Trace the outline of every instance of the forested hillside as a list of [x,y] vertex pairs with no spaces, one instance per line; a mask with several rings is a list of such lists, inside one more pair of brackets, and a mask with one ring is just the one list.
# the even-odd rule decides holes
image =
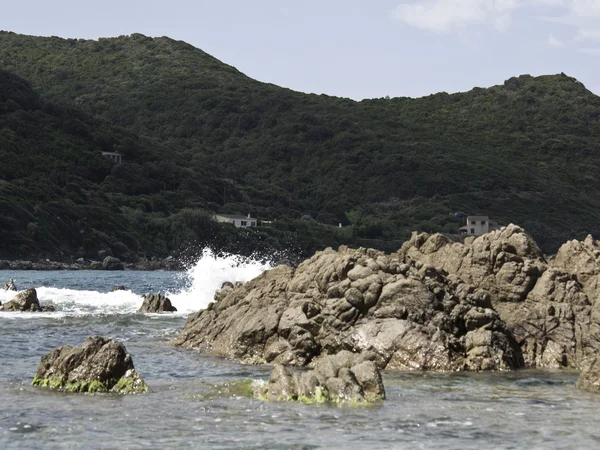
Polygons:
[[[249,213],[267,220],[278,219],[274,226],[242,238],[247,251],[256,243],[308,253],[321,246],[345,243],[392,249],[413,230],[455,232],[461,224],[451,213],[485,214],[502,223],[516,222],[529,230],[548,253],[565,240],[600,231],[600,214],[597,210],[600,174],[600,99],[567,75],[510,78],[501,86],[450,95],[443,93],[417,99],[402,98],[356,101],[325,96],[309,95],[252,80],[230,66],[185,43],[165,38],[149,38],[138,34],[96,41],[33,37],[4,32],[0,34],[0,68],[29,80],[40,105],[20,104],[19,108],[1,109],[0,155],[5,161],[9,144],[22,148],[53,148],[49,163],[20,161],[27,171],[3,170],[0,200],[27,202],[35,197],[34,188],[16,193],[29,179],[56,176],[55,202],[74,202],[67,188],[95,189],[117,219],[112,223],[93,223],[91,227],[108,242],[121,241],[132,253],[161,254],[178,251],[189,242],[237,242],[237,233],[209,221],[209,212]],[[39,249],[48,236],[33,241],[21,224],[41,224],[35,212],[33,218],[14,218],[5,207],[0,214],[19,223],[18,251]],[[56,133],[24,133],[21,142],[11,142],[24,113],[36,120],[34,127],[54,127]],[[115,167],[100,159],[99,150],[114,150],[123,153],[126,163]],[[68,113],[79,119],[80,126],[52,119]],[[78,236],[63,252],[86,246]],[[49,213],[44,229],[59,226]],[[118,234],[124,229],[134,239],[129,243]],[[341,223],[347,227],[337,230],[323,226]],[[92,203],[82,197],[81,208],[92,208]],[[66,158],[73,169],[63,169]]]

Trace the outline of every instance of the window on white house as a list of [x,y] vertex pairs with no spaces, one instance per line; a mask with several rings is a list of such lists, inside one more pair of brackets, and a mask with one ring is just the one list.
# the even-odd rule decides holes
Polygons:
[[475,229],[473,228],[470,229],[470,234],[475,234]]
[[476,221],[471,221],[471,225],[475,225],[476,223]]
[[247,226],[247,221],[241,221],[241,226],[243,227]]
[[486,221],[481,221],[481,225],[485,225],[486,223]]

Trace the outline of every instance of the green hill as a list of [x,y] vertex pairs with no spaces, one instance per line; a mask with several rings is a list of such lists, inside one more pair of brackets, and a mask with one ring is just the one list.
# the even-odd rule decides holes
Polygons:
[[[246,253],[263,252],[292,245],[288,234],[274,230],[240,233],[227,226],[212,222],[207,207],[211,198],[220,196],[211,186],[212,179],[203,172],[191,172],[185,169],[183,161],[166,154],[147,140],[140,139],[133,133],[98,120],[72,106],[56,104],[41,99],[26,81],[16,75],[0,70],[0,254],[2,258],[18,258],[51,257],[57,259],[80,257],[97,258],[100,249],[127,260],[134,260],[140,256],[163,256],[169,253],[192,254],[211,244],[219,249]],[[100,152],[118,150],[126,160],[122,165],[114,165],[104,158]],[[201,196],[181,186],[177,193],[168,190],[173,180],[183,180],[189,187],[200,186]],[[300,250],[291,246],[296,253]]]
[[[113,138],[94,142],[90,149],[115,149],[125,154],[126,164],[106,169],[111,172],[96,183],[123,221],[143,221],[136,229],[137,250],[157,255],[177,250],[187,241],[223,241],[221,229],[204,232],[214,226],[204,219],[201,225],[180,224],[181,239],[159,238],[150,224],[172,220],[184,210],[207,219],[204,211],[251,213],[263,219],[278,219],[275,227],[262,232],[261,242],[308,252],[321,246],[346,243],[392,249],[413,230],[456,232],[461,223],[451,213],[458,211],[488,215],[502,223],[516,222],[528,229],[548,253],[565,240],[600,231],[600,214],[597,210],[600,174],[600,100],[576,80],[564,75],[510,78],[501,86],[450,95],[442,93],[418,99],[400,98],[361,101],[305,94],[256,81],[190,45],[167,38],[150,38],[137,34],[98,41],[33,37],[1,32],[0,37],[0,68],[26,78],[45,101],[59,104],[88,118],[92,130],[105,130]],[[336,231],[318,224],[340,224],[352,226]],[[89,182],[91,175],[81,168],[78,177]],[[247,244],[248,250],[255,242],[254,234]],[[96,167],[107,167],[101,160]]]

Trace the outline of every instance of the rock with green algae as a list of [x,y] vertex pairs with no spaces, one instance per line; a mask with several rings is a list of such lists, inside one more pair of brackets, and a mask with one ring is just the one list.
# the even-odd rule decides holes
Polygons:
[[263,400],[272,401],[297,401],[305,403],[335,403],[368,404],[385,399],[385,391],[379,370],[374,361],[375,356],[364,353],[358,354],[347,351],[342,351],[334,355],[330,355],[319,358],[315,363],[313,370],[294,373],[284,366],[276,365],[269,380],[265,385],[257,387],[254,392],[254,396]]
[[121,394],[131,394],[145,392],[149,389],[144,381],[134,368],[133,361],[122,343],[100,336],[92,336],[87,338],[80,347],[68,345],[56,348],[42,358],[32,384],[36,386],[72,392],[109,392]]

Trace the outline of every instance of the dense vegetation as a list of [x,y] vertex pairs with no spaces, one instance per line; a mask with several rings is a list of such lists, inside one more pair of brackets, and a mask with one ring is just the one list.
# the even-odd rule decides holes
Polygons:
[[[511,78],[500,86],[451,95],[442,93],[418,99],[401,98],[355,101],[333,97],[302,94],[251,79],[192,46],[166,38],[149,38],[138,34],[96,41],[22,36],[12,33],[0,33],[0,69],[6,70],[0,79],[0,224],[3,234],[0,250],[15,256],[37,253],[92,254],[105,247],[128,258],[138,254],[163,255],[209,243],[236,251],[286,247],[305,254],[323,246],[344,243],[394,249],[413,230],[456,232],[461,223],[452,213],[487,214],[501,223],[516,222],[526,227],[548,253],[554,251],[563,240],[600,232],[600,214],[595,207],[600,198],[600,99],[568,75]],[[210,220],[210,212],[250,213],[264,220],[278,220],[269,228],[239,232]],[[100,157],[100,150],[121,151],[126,163],[114,167]],[[7,73],[17,74],[30,82],[40,99],[26,82]]]

